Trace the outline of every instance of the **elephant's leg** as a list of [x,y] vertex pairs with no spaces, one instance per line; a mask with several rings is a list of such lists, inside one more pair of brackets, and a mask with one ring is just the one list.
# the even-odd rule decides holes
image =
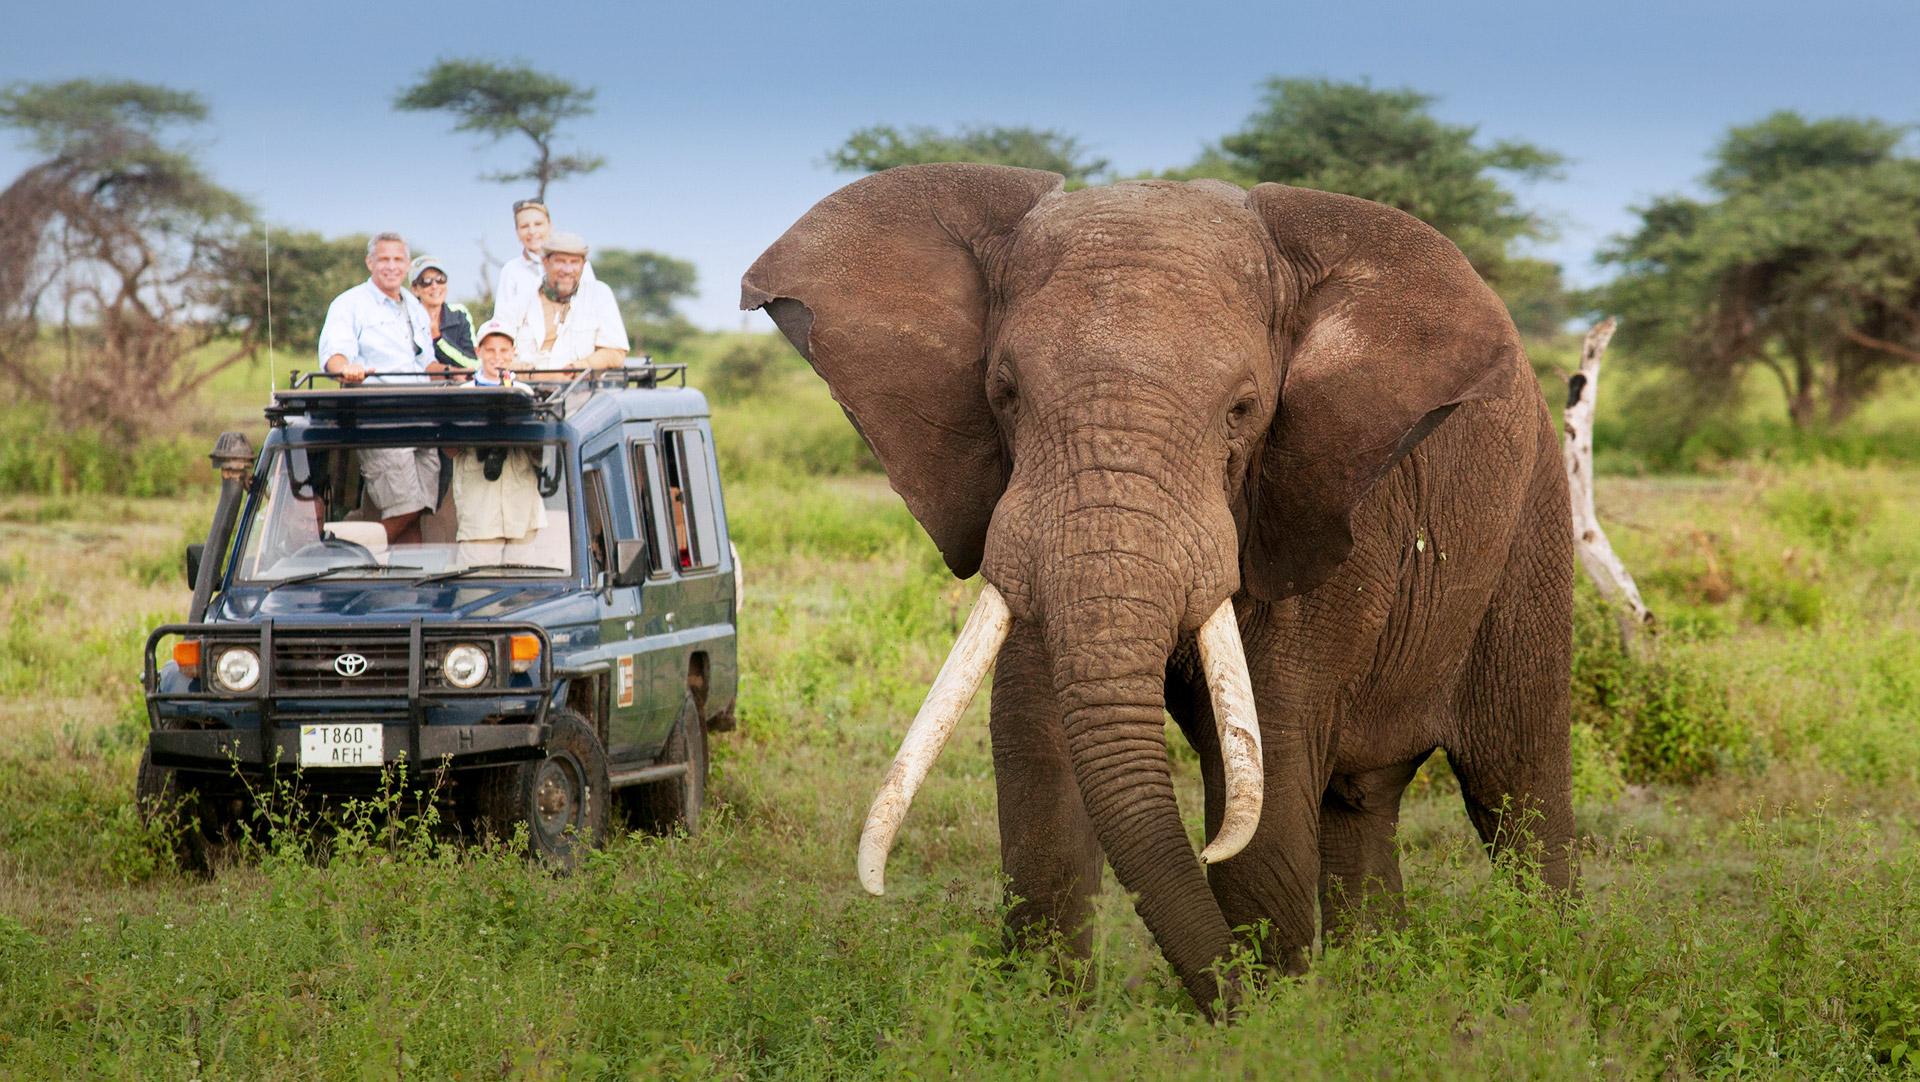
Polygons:
[[1008,944],[1015,948],[1057,936],[1072,956],[1089,958],[1092,944],[1092,899],[1101,884],[1102,852],[1086,812],[1066,745],[1061,712],[1053,696],[1051,668],[1039,635],[1026,625],[1016,625],[999,652],[991,698],[991,729],[1003,871],[1009,883]]
[[1562,890],[1571,886],[1573,829],[1570,770],[1569,687],[1572,561],[1565,558],[1565,513],[1563,492],[1549,491],[1535,503],[1534,528],[1523,522],[1512,557],[1479,630],[1455,697],[1455,733],[1446,746],[1474,826],[1494,856],[1516,848],[1538,862],[1543,881]]
[[[1238,855],[1206,868],[1209,884],[1229,926],[1250,936],[1262,961],[1286,972],[1304,972],[1315,934],[1315,899],[1320,857],[1316,841],[1321,792],[1324,787],[1323,744],[1307,734],[1324,730],[1291,716],[1264,694],[1256,673],[1254,692],[1261,722],[1265,768],[1262,813],[1253,837]],[[1219,828],[1224,808],[1223,774],[1210,696],[1204,681],[1169,676],[1168,707],[1199,755],[1205,787],[1206,836],[1210,839]]]
[[1424,754],[1419,759],[1368,772],[1334,775],[1329,784],[1321,805],[1319,841],[1321,861],[1320,902],[1326,937],[1332,939],[1354,926],[1367,909],[1382,906],[1398,911],[1402,886],[1395,840],[1402,794],[1424,760]]

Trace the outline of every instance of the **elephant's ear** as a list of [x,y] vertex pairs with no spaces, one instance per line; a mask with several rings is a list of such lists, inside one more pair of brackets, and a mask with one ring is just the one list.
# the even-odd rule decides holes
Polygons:
[[1006,484],[1009,469],[983,385],[990,289],[985,262],[1009,241],[1015,226],[1039,200],[1063,186],[1060,174],[963,163],[893,168],[856,181],[820,201],[759,257],[742,279],[742,309],[765,308],[785,335],[825,380],[955,574],[966,578],[978,569],[991,514]]
[[1462,402],[1506,394],[1522,347],[1504,306],[1447,238],[1410,215],[1367,200],[1269,183],[1250,190],[1246,204],[1264,221],[1292,278],[1282,276],[1282,314],[1275,329],[1277,353],[1285,363],[1278,408],[1250,484],[1248,534],[1242,556],[1243,584],[1256,597],[1272,600],[1306,592],[1329,578],[1353,550],[1350,513],[1375,483]]

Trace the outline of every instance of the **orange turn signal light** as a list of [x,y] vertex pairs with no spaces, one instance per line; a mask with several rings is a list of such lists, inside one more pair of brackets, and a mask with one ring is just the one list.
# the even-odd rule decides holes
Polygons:
[[510,636],[510,656],[514,672],[527,672],[540,655],[540,642],[538,636],[530,633],[517,633]]
[[172,658],[183,674],[190,677],[199,675],[202,653],[202,641],[195,639],[182,639],[174,643],[172,650]]

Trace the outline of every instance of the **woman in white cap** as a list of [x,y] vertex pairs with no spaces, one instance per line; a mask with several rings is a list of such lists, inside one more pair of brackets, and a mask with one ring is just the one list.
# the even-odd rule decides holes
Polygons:
[[[544,274],[542,255],[545,244],[552,231],[551,214],[544,203],[536,199],[523,199],[513,203],[513,220],[521,251],[501,265],[495,286],[492,319],[517,327],[522,311],[536,296]],[[589,263],[582,273],[583,283],[596,280]]]
[[447,301],[448,275],[444,267],[433,257],[421,256],[412,261],[409,278],[413,293],[426,311],[433,340],[433,357],[426,367],[429,374],[470,373],[476,365],[473,319],[465,306]]

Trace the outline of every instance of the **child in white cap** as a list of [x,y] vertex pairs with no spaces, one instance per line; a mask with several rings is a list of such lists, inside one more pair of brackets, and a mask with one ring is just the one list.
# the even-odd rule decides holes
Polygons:
[[511,329],[499,320],[489,320],[478,329],[476,349],[479,361],[473,380],[475,386],[513,386],[518,384],[512,368],[516,355],[515,337]]
[[[496,446],[455,451],[452,487],[457,512],[457,564],[469,567],[515,562],[508,548],[524,549],[548,523],[531,450]],[[471,384],[482,387],[503,386],[520,387],[512,368],[516,353],[513,333],[495,320],[479,327],[477,350],[479,362]]]

